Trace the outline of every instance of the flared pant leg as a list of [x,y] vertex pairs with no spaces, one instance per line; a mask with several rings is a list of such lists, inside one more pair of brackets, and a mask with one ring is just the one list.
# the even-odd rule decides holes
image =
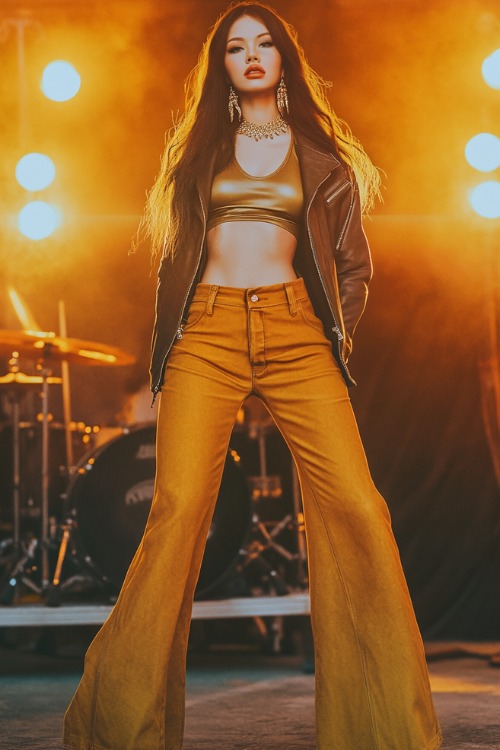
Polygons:
[[242,367],[241,377],[232,375],[196,354],[196,341],[191,341],[187,330],[185,337],[175,344],[167,370],[159,410],[157,434],[157,470],[154,499],[143,539],[130,567],[113,611],[87,651],[83,678],[64,718],[64,747],[77,750],[181,750],[184,724],[185,662],[193,599],[207,536],[222,477],[229,439],[237,412],[250,386]]
[[[316,726],[318,750],[433,750],[441,745],[441,736],[433,705],[423,647],[393,534],[387,506],[373,484],[345,384],[308,299],[298,302],[294,312],[295,342],[287,341],[285,326],[263,328],[261,355],[253,354],[256,362],[254,389],[266,404],[288,444],[297,465],[303,501],[308,547],[312,622],[316,664]],[[301,327],[304,332],[302,341],[296,337]]]

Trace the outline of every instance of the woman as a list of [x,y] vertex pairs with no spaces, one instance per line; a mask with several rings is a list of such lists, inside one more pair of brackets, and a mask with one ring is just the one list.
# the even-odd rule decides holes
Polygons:
[[365,153],[334,115],[322,93],[321,80],[309,69],[291,28],[270,9],[258,3],[241,3],[228,9],[211,31],[191,84],[186,113],[167,145],[160,174],[148,198],[146,221],[155,248],[162,248],[151,368],[153,393],[162,392],[158,419],[156,492],[144,537],[129,570],[116,607],[88,650],[83,679],[66,715],[64,741],[71,750],[180,750],[183,739],[185,662],[192,601],[234,420],[242,401],[251,393],[262,398],[289,444],[299,471],[308,539],[311,611],[316,657],[316,725],[318,750],[432,750],[440,745],[440,734],[432,703],[423,649],[391,529],[387,508],[371,480],[345,386],[353,383],[346,364],[355,327],[364,308],[372,264],[361,222],[361,197],[366,206],[378,189],[378,176]]

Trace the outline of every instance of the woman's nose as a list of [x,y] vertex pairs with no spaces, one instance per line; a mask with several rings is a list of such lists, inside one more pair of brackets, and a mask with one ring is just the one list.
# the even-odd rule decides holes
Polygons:
[[247,62],[250,63],[258,61],[258,56],[256,52],[251,52],[250,50],[247,54]]

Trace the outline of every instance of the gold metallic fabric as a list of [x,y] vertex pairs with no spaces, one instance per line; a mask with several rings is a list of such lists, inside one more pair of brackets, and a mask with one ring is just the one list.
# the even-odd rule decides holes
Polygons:
[[271,223],[282,227],[298,238],[303,206],[303,196],[299,164],[292,140],[285,161],[274,172],[262,177],[255,177],[245,172],[234,157],[225,168],[213,180],[207,229],[228,221],[259,221]]

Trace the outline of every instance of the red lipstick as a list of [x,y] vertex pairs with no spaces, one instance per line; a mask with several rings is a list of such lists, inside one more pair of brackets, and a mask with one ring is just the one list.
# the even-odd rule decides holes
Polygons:
[[248,66],[244,74],[246,78],[247,77],[260,77],[265,74],[265,70],[260,66],[255,64],[251,64],[253,65]]

